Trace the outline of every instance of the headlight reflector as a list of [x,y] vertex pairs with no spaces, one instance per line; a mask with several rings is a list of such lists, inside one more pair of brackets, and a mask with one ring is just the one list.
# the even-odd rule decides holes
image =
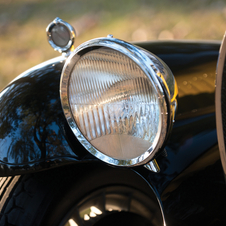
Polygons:
[[125,55],[113,49],[103,47],[99,49],[93,50],[83,55],[77,62],[72,71],[69,84],[69,102],[75,122],[82,133],[93,146],[103,153],[113,158],[125,160],[132,159],[138,157],[150,148],[159,138],[162,122],[160,115],[161,111],[157,93],[154,85],[137,64]]

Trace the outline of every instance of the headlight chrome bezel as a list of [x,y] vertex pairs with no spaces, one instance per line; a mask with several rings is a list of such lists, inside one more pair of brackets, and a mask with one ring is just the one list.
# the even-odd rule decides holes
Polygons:
[[[75,49],[75,50],[68,58],[64,66],[61,77],[60,90],[61,101],[64,113],[68,123],[73,132],[76,137],[85,148],[88,151],[99,159],[112,165],[119,166],[136,166],[148,163],[156,154],[163,144],[167,136],[173,120],[175,108],[174,108],[177,92],[175,80],[169,68],[157,57],[141,48],[121,40],[109,37],[110,38],[102,38],[94,39],[84,43]],[[155,88],[159,96],[159,100],[162,110],[161,114],[162,126],[161,130],[158,135],[159,137],[157,141],[149,149],[139,156],[135,158],[127,160],[116,159],[108,156],[98,150],[87,140],[78,127],[71,112],[68,95],[69,80],[74,66],[83,54],[89,51],[93,48],[100,48],[102,47],[106,47],[117,51],[132,59],[155,85]]]

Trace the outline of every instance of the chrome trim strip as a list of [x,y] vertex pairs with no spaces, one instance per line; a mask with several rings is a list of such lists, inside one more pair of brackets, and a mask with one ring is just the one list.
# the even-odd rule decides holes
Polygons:
[[142,49],[143,53],[145,53],[152,61],[153,62],[151,66],[159,78],[161,83],[165,90],[168,94],[170,102],[173,102],[176,98],[178,94],[178,91],[176,81],[170,69],[160,58],[153,54],[147,51]]
[[216,72],[216,88],[215,95],[216,115],[216,122],[217,132],[218,142],[220,153],[220,154],[222,165],[224,171],[225,179],[226,177],[226,155],[225,144],[223,127],[222,114],[222,108],[221,104],[222,104],[221,98],[222,86],[222,79],[225,61],[226,55],[226,32],[225,32],[220,49]]
[[[139,47],[133,45],[118,39],[112,38],[100,38],[91,40],[83,44],[76,48],[74,52],[69,56],[64,66],[61,77],[60,88],[60,92],[61,102],[65,116],[68,122],[70,127],[77,138],[80,142],[91,154],[95,156],[99,159],[103,161],[112,165],[121,166],[133,166],[142,165],[148,163],[154,157],[161,147],[167,136],[168,130],[169,130],[168,125],[169,116],[168,109],[170,110],[171,101],[170,93],[163,90],[167,88],[165,88],[163,83],[160,82],[158,77],[152,66],[154,63],[151,57],[145,54],[144,50]],[[68,97],[68,88],[70,77],[72,71],[74,66],[79,59],[82,51],[92,47],[107,47],[115,50],[125,55],[134,61],[143,71],[153,84],[154,88],[159,95],[159,101],[161,105],[162,110],[161,115],[162,126],[161,131],[158,132],[158,137],[153,144],[148,150],[138,157],[132,159],[126,160],[116,159],[108,156],[99,151],[88,142],[79,129],[76,124],[73,118],[70,107]],[[159,72],[160,70],[159,65],[155,65]],[[165,67],[161,63],[160,61],[160,67]]]

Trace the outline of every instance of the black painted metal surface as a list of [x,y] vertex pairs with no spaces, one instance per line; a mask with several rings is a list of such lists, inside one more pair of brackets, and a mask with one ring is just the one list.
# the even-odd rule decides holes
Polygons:
[[[226,190],[217,141],[215,119],[214,92],[216,63],[218,55],[219,45],[197,44],[190,44],[183,46],[181,42],[179,45],[175,44],[175,54],[169,55],[162,50],[157,53],[168,64],[176,78],[179,87],[178,110],[171,136],[165,148],[167,156],[158,156],[157,161],[161,169],[159,174],[150,173],[141,168],[137,170],[157,191],[161,199],[167,225],[226,225],[225,210],[226,212]],[[174,48],[170,44],[167,49]]]
[[2,91],[0,101],[0,163],[1,161],[0,175],[20,173],[43,169],[68,163],[72,161],[76,161],[84,157],[85,152],[81,147],[79,142],[74,138],[62,111],[59,95],[59,87],[61,71],[64,64],[64,58],[57,58],[36,67],[24,73],[17,78]]
[[[226,200],[224,181],[217,144],[214,105],[214,88],[215,72],[220,43],[170,42],[155,42],[153,43],[137,43],[142,47],[157,55],[168,64],[176,78],[179,90],[177,118],[170,137],[165,148],[167,156],[160,155],[156,158],[162,172],[157,174],[140,167],[134,169],[152,185],[161,198],[165,215],[168,223],[172,225],[221,225],[225,223],[223,217],[226,210],[225,206]],[[84,149],[73,135],[64,117],[59,98],[59,87],[61,71],[64,63],[64,58],[58,58],[42,64],[26,72],[18,77],[1,92],[0,97],[0,176],[32,172],[36,170],[40,170],[80,161],[95,160]]]
[[[0,142],[1,148],[0,153],[0,161],[11,166],[20,166],[33,164],[46,159],[64,158],[82,159],[87,153],[81,146],[73,135],[68,127],[62,111],[59,96],[59,85],[61,72],[64,62],[64,58],[57,58],[36,67],[26,72],[18,77],[2,91],[0,102]],[[177,118],[172,135],[166,149],[170,149],[174,150],[178,148],[185,151],[184,144],[190,140],[195,140],[195,136],[199,136],[199,133],[206,133],[207,129],[212,131],[206,135],[212,137],[207,140],[214,140],[208,144],[200,144],[204,152],[210,146],[216,144],[215,127],[214,122],[208,124],[212,125],[211,129],[198,126],[198,131],[192,123],[196,125],[202,121],[202,115],[206,115],[206,109],[213,115],[214,109],[214,83],[205,89],[200,87],[207,79],[203,78],[201,81],[193,81],[195,76],[203,76],[203,74],[214,77],[215,68],[218,54],[219,44],[201,43],[181,43],[156,42],[152,43],[144,43],[139,45],[156,54],[168,64],[175,76],[178,83],[179,91]],[[182,85],[189,82],[184,80],[190,80],[197,84],[189,88]],[[194,141],[192,146],[186,145],[186,149],[192,149],[198,145]],[[180,131],[178,136],[175,131]],[[196,151],[195,156],[200,155]],[[173,158],[175,162],[175,155]]]

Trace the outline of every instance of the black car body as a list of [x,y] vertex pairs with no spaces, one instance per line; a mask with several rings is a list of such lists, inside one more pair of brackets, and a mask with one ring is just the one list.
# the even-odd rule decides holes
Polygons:
[[[173,128],[162,150],[155,158],[161,171],[153,172],[142,166],[128,167],[115,167],[103,162],[92,155],[80,144],[71,130],[64,115],[61,104],[59,90],[61,74],[66,58],[62,56],[43,63],[23,73],[13,80],[0,94],[0,157],[1,195],[2,200],[0,225],[67,225],[74,225],[68,221],[69,213],[73,212],[76,205],[77,210],[88,200],[92,200],[102,194],[102,189],[106,189],[104,194],[113,194],[111,199],[119,200],[111,213],[110,209],[104,211],[96,217],[91,217],[89,212],[81,214],[78,210],[73,218],[77,225],[118,225],[122,224],[150,225],[226,225],[226,195],[225,182],[219,152],[216,129],[215,108],[215,74],[219,52],[220,42],[147,42],[135,44],[155,54],[167,64],[175,77],[178,87],[178,107]],[[137,205],[137,211],[133,210],[135,204],[130,204],[133,208],[124,208],[125,201],[134,196],[134,200],[140,200]],[[148,206],[151,201],[143,206],[139,203],[152,199],[152,207]],[[130,188],[143,193],[147,198],[143,198]],[[80,191],[75,191],[75,187],[81,186]],[[89,219],[84,218],[88,213]],[[128,219],[133,219],[132,224]],[[119,189],[124,186],[128,188]],[[125,199],[125,194],[129,194]],[[144,208],[149,208],[149,212]]]

